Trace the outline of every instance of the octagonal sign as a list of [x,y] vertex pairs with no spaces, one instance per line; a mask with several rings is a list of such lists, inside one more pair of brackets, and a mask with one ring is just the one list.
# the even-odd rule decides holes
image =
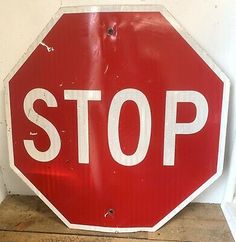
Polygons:
[[167,11],[157,6],[109,6],[105,7],[81,7],[63,8],[58,12],[8,77],[6,81],[6,97],[9,138],[10,162],[13,169],[54,212],[71,228],[116,232],[139,231],[155,231],[191,201],[221,175],[223,163],[229,90],[229,83],[227,78],[212,61],[209,57],[177,23]]

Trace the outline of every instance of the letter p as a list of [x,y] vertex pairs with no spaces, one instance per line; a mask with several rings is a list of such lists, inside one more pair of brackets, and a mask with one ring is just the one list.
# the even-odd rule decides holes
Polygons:
[[[175,142],[177,134],[191,134],[196,133],[201,130],[204,126],[207,120],[208,114],[208,104],[204,96],[200,93],[196,91],[167,91],[166,96],[165,119],[164,142],[164,147],[163,166],[174,166],[175,162]],[[192,122],[188,123],[176,123],[177,113],[177,102],[189,102],[194,104],[196,108],[196,117]]]

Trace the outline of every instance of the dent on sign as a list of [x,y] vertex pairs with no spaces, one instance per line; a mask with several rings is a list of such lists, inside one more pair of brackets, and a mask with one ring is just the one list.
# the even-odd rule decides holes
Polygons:
[[16,66],[11,75],[6,80],[6,97],[9,151],[11,167],[21,178],[58,216],[68,227],[72,228],[111,232],[154,231],[162,226],[221,175],[223,164],[229,88],[228,79],[207,55],[164,8],[157,6],[106,6],[96,7],[63,8],[55,15],[25,56]]
[[[111,103],[108,115],[108,142],[111,154],[114,160],[120,164],[126,166],[131,166],[136,165],[143,161],[147,153],[149,147],[151,134],[152,120],[150,106],[147,97],[140,91],[136,89],[124,89],[115,94]],[[165,112],[164,152],[163,163],[164,166],[173,166],[175,154],[175,138],[177,134],[193,134],[201,130],[207,121],[208,113],[208,105],[206,99],[201,93],[194,91],[167,91],[166,95]],[[24,145],[26,150],[31,157],[37,161],[46,162],[53,160],[59,154],[61,147],[61,139],[57,129],[51,122],[36,112],[33,106],[34,102],[39,99],[44,101],[48,107],[57,107],[57,102],[55,97],[52,93],[45,89],[41,89],[37,88],[30,91],[26,96],[24,100],[24,112],[28,119],[43,129],[47,134],[50,140],[50,147],[45,151],[39,151],[34,144],[34,140],[24,140]],[[89,121],[88,106],[90,101],[101,101],[101,90],[64,90],[64,96],[65,100],[74,100],[77,104],[77,110],[78,156],[78,162],[82,164],[89,164],[89,130],[88,119]],[[137,148],[132,155],[125,155],[121,148],[119,136],[119,119],[122,106],[126,101],[133,101],[137,105],[140,119],[140,129]],[[186,123],[176,123],[177,109],[177,102],[191,102],[196,108],[196,116],[194,121]]]

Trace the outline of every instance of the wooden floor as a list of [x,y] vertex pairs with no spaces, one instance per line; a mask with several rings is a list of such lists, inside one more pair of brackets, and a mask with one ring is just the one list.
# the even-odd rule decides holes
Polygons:
[[127,242],[170,241],[196,241],[229,242],[234,241],[232,237],[219,205],[202,204],[192,203],[165,225],[155,233],[146,232],[114,234],[110,233],[102,233],[69,229],[49,210],[47,206],[43,204],[39,198],[32,196],[8,196],[2,203],[0,206],[0,242],[57,242],[71,242],[76,241],[80,242],[84,241],[93,242]]

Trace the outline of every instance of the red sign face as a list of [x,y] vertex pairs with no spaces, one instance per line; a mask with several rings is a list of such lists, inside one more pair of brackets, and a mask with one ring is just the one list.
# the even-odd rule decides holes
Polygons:
[[209,58],[192,40],[166,11],[157,7],[154,12],[137,8],[114,8],[112,12],[105,8],[100,12],[93,12],[80,8],[66,14],[63,8],[55,22],[35,43],[26,60],[21,62],[7,83],[8,90],[8,124],[10,128],[9,141],[12,167],[20,176],[69,227],[105,231],[121,232],[142,230],[154,232],[221,175],[222,169],[229,87],[228,80]]

